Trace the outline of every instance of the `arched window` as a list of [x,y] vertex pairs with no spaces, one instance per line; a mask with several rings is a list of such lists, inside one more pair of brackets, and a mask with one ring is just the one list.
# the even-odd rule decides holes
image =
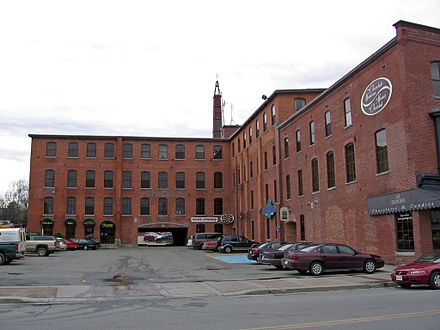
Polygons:
[[94,198],[92,197],[87,197],[85,200],[85,215],[94,215]]
[[167,181],[167,172],[159,172],[158,177],[158,188],[160,189],[164,189],[168,188]]
[[141,198],[140,203],[140,215],[150,215],[150,202],[149,198]]
[[223,213],[223,199],[221,198],[215,198],[214,201],[214,214],[217,215],[222,215]]
[[177,172],[176,175],[176,188],[179,189],[184,189],[185,187],[185,173],[183,172]]
[[160,198],[158,201],[158,215],[167,215],[167,199],[165,198]]
[[167,160],[168,158],[168,146],[164,144],[160,144],[159,147],[158,152],[159,152],[158,156],[159,160]]
[[376,153],[377,173],[383,173],[388,171],[388,165],[387,144],[386,133],[385,129],[383,129],[376,132],[375,137]]
[[46,170],[45,173],[45,182],[44,187],[52,188],[55,187],[55,171],[53,170]]
[[131,204],[131,198],[126,197],[122,199],[122,215],[127,216],[128,216],[132,214],[131,209],[132,205]]
[[319,159],[315,158],[311,160],[312,176],[312,191],[315,192],[319,191],[319,177],[318,164],[318,160]]
[[352,182],[356,180],[355,160],[354,147],[354,143],[350,143],[345,146],[346,171],[346,177],[347,183]]
[[183,145],[176,145],[175,154],[175,159],[177,159],[181,160],[185,159],[185,146]]
[[132,175],[131,171],[124,171],[122,174],[122,188],[128,189],[132,188]]
[[205,158],[205,147],[202,145],[197,145],[195,150],[196,152],[195,159],[202,160],[206,159]]
[[78,143],[74,142],[70,142],[68,146],[68,157],[75,158],[79,157],[78,156]]
[[335,187],[335,170],[334,159],[334,155],[332,151],[330,151],[326,154],[327,170],[328,188],[332,188]]
[[176,201],[176,215],[181,215],[179,216],[185,215],[185,199],[181,198],[177,198]]
[[56,157],[56,143],[54,142],[48,142],[46,145],[46,157],[48,158],[52,158]]
[[223,188],[223,185],[222,172],[215,172],[214,175],[214,188],[217,189]]
[[196,189],[205,189],[205,173],[203,172],[197,172],[196,175]]
[[196,215],[205,215],[205,199],[203,198],[197,198],[196,201]]

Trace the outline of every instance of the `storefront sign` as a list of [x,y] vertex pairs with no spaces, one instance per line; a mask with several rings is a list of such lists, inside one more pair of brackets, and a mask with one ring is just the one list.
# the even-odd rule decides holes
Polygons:
[[268,199],[267,203],[265,208],[263,208],[263,215],[264,215],[269,218],[271,218],[276,212],[276,205],[274,205],[272,204],[270,199]]
[[191,222],[218,222],[218,218],[216,217],[192,217],[191,220]]
[[66,221],[65,219],[65,224],[66,226],[71,225],[76,225],[76,221],[73,219],[67,219]]
[[381,77],[371,82],[365,90],[362,96],[361,101],[361,108],[364,114],[369,115],[376,115],[385,108],[391,97],[392,93],[392,86],[391,82],[387,78]]
[[88,220],[84,220],[84,225],[87,226],[94,226],[95,224],[94,220],[92,219],[86,219]]
[[230,224],[234,222],[234,216],[231,214],[225,214],[221,216],[221,222],[224,224]]
[[105,221],[101,223],[100,226],[102,228],[114,229],[115,228],[115,224],[113,222],[107,221]]
[[50,219],[45,219],[40,223],[43,225],[53,225],[54,223],[54,221]]
[[281,207],[280,210],[280,220],[283,221],[288,221],[289,219],[289,211],[287,207]]

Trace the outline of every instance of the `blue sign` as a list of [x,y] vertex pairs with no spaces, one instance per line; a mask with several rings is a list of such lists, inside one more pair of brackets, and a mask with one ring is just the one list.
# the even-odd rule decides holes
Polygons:
[[272,205],[271,201],[269,198],[268,200],[265,208],[263,208],[263,215],[264,215],[269,218],[271,218],[276,212],[276,205]]

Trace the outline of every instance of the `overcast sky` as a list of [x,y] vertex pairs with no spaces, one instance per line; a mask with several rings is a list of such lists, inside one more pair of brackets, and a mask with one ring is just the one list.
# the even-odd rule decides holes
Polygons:
[[13,180],[28,179],[31,140],[27,134],[104,135],[212,137],[212,99],[217,75],[225,102],[225,124],[241,124],[262,104],[261,94],[269,95],[276,89],[328,87],[395,36],[394,22],[403,20],[440,28],[440,0],[396,1],[305,1],[211,0],[148,1],[74,0],[36,1],[2,0],[0,4],[0,194],[5,192]]

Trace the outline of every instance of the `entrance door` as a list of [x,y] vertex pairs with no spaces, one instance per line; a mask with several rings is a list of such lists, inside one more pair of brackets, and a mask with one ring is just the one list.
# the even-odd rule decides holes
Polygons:
[[103,244],[114,244],[115,242],[115,225],[113,222],[109,221],[104,221],[100,226],[100,243]]

